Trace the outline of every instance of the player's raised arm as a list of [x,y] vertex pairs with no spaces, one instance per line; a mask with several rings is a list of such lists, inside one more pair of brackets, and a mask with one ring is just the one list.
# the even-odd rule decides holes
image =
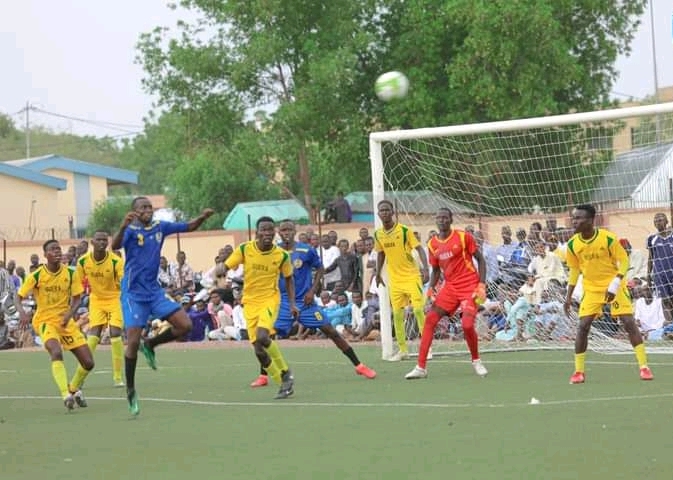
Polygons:
[[213,209],[209,208],[205,208],[199,216],[188,222],[188,231],[191,232],[197,230],[203,223],[206,220],[215,213]]
[[136,211],[131,211],[126,214],[118,231],[113,238],[111,244],[111,250],[118,250],[122,248],[124,233],[126,229],[132,222],[138,218]]

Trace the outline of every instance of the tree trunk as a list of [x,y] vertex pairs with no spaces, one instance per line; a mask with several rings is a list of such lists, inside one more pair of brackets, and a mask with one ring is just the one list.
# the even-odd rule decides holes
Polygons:
[[305,208],[309,211],[311,218],[309,219],[312,223],[316,223],[317,214],[315,206],[313,205],[310,184],[310,174],[308,161],[306,153],[305,143],[302,140],[299,150],[298,155],[299,173],[304,199]]

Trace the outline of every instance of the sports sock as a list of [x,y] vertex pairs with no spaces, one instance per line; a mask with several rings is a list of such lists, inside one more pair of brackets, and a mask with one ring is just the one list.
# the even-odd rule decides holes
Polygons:
[[585,373],[585,364],[586,352],[582,352],[584,353],[576,353],[575,356],[575,372]]
[[127,356],[124,357],[125,363],[125,373],[127,389],[135,389],[135,375],[136,369],[137,357],[133,358],[130,358]]
[[67,373],[64,362],[61,360],[57,360],[51,362],[52,375],[56,384],[58,387],[62,397],[65,399],[69,394],[67,375]]
[[73,393],[79,390],[85,379],[91,371],[85,369],[80,365],[78,365],[75,373],[70,383],[69,390]]
[[[278,367],[281,372],[288,370],[288,366],[278,346],[277,342],[272,340],[270,344],[266,349],[267,352],[272,360],[272,364]],[[271,372],[267,366],[267,371]]]
[[111,344],[112,363],[113,377],[114,382],[122,382],[122,370],[123,348],[123,343],[121,337],[112,337],[110,340]]
[[359,359],[355,353],[352,347],[349,347],[348,349],[342,352],[345,356],[347,356],[352,363],[356,367],[361,363]]
[[642,343],[634,347],[634,352],[640,369],[647,366],[647,356],[644,343]]
[[87,343],[92,353],[95,352],[95,351],[97,347],[100,342],[100,337],[95,335],[88,335],[87,338]]
[[424,328],[421,337],[418,360],[418,367],[425,369],[427,364],[427,358],[433,339],[435,329],[440,319],[439,315],[435,310],[431,310],[425,315]]
[[422,336],[424,330],[425,318],[425,314],[424,309],[421,305],[420,307],[414,308],[413,312],[417,322],[419,330],[419,332]]
[[393,312],[393,321],[395,330],[395,334],[396,340],[398,344],[400,352],[407,353],[408,349],[406,341],[405,320],[405,309],[398,309]]
[[261,366],[260,369],[260,375],[267,376],[268,376],[268,373],[265,368]]
[[156,336],[149,339],[144,343],[152,349],[159,345],[170,342],[176,339],[176,337],[173,332],[172,328],[167,328]]
[[465,340],[471,355],[473,361],[479,359],[478,342],[478,336],[474,324],[474,314],[468,310],[461,315],[461,322]]
[[282,380],[281,377],[282,373],[281,369],[275,364],[273,360],[265,367],[269,377],[271,377],[274,382],[278,384],[282,384]]

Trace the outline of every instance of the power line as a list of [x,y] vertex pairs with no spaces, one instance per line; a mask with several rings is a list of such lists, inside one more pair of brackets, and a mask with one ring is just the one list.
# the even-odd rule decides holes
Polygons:
[[50,116],[78,122],[113,129],[130,133],[131,132],[125,129],[143,129],[144,127],[139,125],[127,124],[107,121],[91,120],[73,116],[49,111],[34,106],[30,106],[31,110]]
[[[67,141],[44,144],[37,144],[33,143],[31,146],[32,149],[48,149],[65,146],[75,145],[90,142],[92,138],[96,140],[111,139],[115,140],[136,135],[142,133],[142,131],[136,131],[138,132],[133,132],[103,137],[104,138],[86,137],[77,137]],[[0,153],[5,153],[14,151],[18,152],[22,151],[22,146],[18,145],[16,147],[0,149]]]

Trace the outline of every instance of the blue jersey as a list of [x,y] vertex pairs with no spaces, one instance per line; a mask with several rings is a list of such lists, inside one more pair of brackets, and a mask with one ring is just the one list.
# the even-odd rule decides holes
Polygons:
[[[313,270],[322,268],[322,262],[316,250],[309,245],[301,242],[296,242],[293,249],[290,253],[294,272],[295,298],[298,306],[303,305],[303,300],[306,293],[311,289],[313,282]],[[287,293],[285,289],[285,282],[283,278],[279,278],[279,286],[281,294],[281,298],[287,298]]]
[[647,247],[652,260],[652,271],[653,281],[659,295],[665,298],[667,298],[673,295],[673,235],[669,235],[664,237],[658,234],[653,234],[648,237],[647,242]]
[[175,233],[188,231],[188,224],[183,222],[176,222],[154,221],[148,226],[144,226],[138,223],[134,223],[125,228],[122,244],[125,254],[125,260],[124,275],[122,283],[122,291],[126,298],[137,301],[150,301],[159,294],[163,295],[161,287],[158,281],[158,271],[162,247],[166,236]]

